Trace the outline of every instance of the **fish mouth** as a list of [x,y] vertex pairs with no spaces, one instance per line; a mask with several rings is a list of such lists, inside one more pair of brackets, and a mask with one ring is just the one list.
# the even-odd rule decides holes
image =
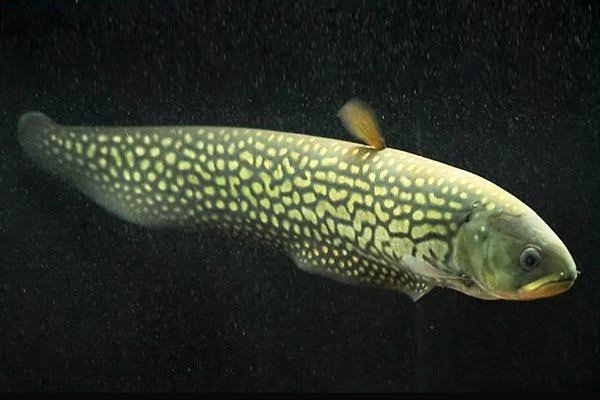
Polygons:
[[574,284],[574,279],[566,278],[564,273],[554,273],[549,275],[548,275],[523,286],[518,290],[517,294],[519,300],[531,300],[555,296],[568,290]]

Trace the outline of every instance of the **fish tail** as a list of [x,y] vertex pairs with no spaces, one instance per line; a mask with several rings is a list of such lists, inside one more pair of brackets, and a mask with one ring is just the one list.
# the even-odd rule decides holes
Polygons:
[[73,126],[60,125],[41,112],[27,112],[20,117],[17,128],[18,132],[17,138],[27,155],[43,170],[61,178],[105,208],[127,221],[150,227],[162,227],[172,225],[166,221],[158,221],[155,215],[148,212],[149,203],[154,203],[141,195],[151,196],[149,192],[143,192],[138,188],[143,184],[134,182],[139,173],[133,167],[133,149],[126,143],[127,137],[131,135],[134,128],[120,128]]
[[37,165],[51,173],[56,173],[56,158],[50,156],[50,152],[41,151],[44,145],[44,141],[48,141],[50,137],[57,129],[58,125],[51,118],[40,112],[27,112],[20,117],[18,123],[18,140],[27,155],[35,161]]

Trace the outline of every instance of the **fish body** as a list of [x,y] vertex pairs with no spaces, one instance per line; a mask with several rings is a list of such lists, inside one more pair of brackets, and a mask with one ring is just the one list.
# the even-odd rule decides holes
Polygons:
[[[574,263],[560,240],[530,208],[508,192],[477,175],[436,161],[381,145],[373,147],[351,142],[299,134],[246,128],[201,126],[107,127],[62,126],[41,113],[26,113],[19,120],[19,139],[26,152],[44,169],[63,178],[107,209],[125,220],[148,227],[194,230],[216,227],[252,237],[289,255],[302,270],[347,283],[396,289],[416,300],[437,286],[448,287],[482,299],[525,299],[529,293],[513,294],[529,284],[530,292],[557,282],[561,292],[574,281]],[[473,233],[464,227],[470,225],[483,237],[493,215],[529,220],[561,258],[561,269],[529,278],[509,292],[491,289],[484,273],[474,272]],[[548,282],[535,287],[544,277]]]

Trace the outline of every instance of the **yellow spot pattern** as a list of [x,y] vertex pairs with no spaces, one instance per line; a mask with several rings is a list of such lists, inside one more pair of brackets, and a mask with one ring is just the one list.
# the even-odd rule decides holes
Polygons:
[[91,181],[97,190],[99,202],[126,218],[146,225],[173,226],[214,225],[254,236],[289,252],[303,268],[320,272],[338,279],[394,287],[414,294],[427,289],[426,281],[399,268],[398,259],[407,254],[428,258],[433,252],[440,262],[447,262],[452,255],[452,239],[466,210],[479,201],[487,210],[518,209],[522,205],[491,184],[473,175],[436,162],[391,149],[376,152],[369,148],[345,142],[313,137],[250,129],[181,127],[157,131],[151,128],[110,128],[71,133],[65,128],[59,128],[38,145],[47,157],[56,160],[53,165],[77,184]]

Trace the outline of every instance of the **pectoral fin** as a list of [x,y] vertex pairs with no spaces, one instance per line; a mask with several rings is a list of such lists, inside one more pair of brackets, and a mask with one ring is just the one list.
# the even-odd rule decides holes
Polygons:
[[404,268],[414,274],[437,282],[450,280],[457,281],[466,280],[466,278],[444,271],[434,267],[424,260],[420,260],[413,256],[408,254],[404,254],[401,259],[401,263]]
[[404,255],[401,260],[401,265],[409,271],[426,279],[431,280],[433,285],[451,289],[464,293],[470,296],[486,300],[497,300],[497,297],[487,292],[475,282],[469,278],[453,274],[436,268],[430,264],[411,255]]

